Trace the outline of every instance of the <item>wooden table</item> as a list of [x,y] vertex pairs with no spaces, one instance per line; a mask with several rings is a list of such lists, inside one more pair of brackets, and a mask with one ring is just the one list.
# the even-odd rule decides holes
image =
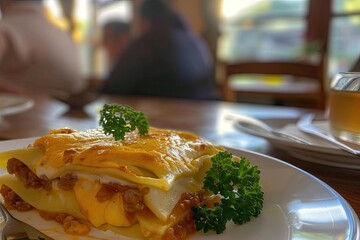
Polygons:
[[48,133],[49,129],[58,128],[66,126],[82,130],[98,127],[98,110],[106,103],[116,103],[129,105],[140,111],[144,112],[148,117],[151,125],[155,127],[175,129],[191,131],[215,143],[228,147],[239,149],[246,149],[266,154],[288,162],[312,174],[329,185],[344,197],[353,208],[359,217],[360,213],[360,171],[356,170],[337,168],[308,162],[291,157],[285,152],[274,148],[264,139],[236,131],[223,117],[228,113],[246,115],[261,119],[273,126],[280,127],[287,123],[295,122],[300,115],[311,110],[306,109],[277,107],[261,105],[240,104],[211,101],[194,101],[158,98],[126,97],[103,96],[87,106],[82,110],[71,109],[66,105],[43,95],[33,96],[36,105],[31,109],[20,114],[6,117],[0,125],[0,139],[14,139],[38,136]]

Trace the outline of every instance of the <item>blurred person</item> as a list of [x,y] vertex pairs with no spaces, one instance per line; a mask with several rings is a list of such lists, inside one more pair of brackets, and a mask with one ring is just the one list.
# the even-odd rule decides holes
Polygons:
[[119,20],[113,20],[106,23],[102,26],[102,39],[101,43],[105,50],[108,60],[108,64],[112,69],[115,63],[125,48],[129,41],[130,33],[130,27],[128,23],[123,22]]
[[38,91],[59,90],[74,93],[81,91],[85,88],[85,79],[83,79],[76,47],[69,33],[58,28],[49,21],[46,16],[46,11],[41,0],[0,0],[1,6],[2,17],[0,21],[0,86],[4,89],[23,89],[30,92]]
[[146,0],[140,7],[140,26],[141,34],[130,42],[119,58],[102,87],[103,92],[114,94],[127,94],[146,95],[200,99],[214,99],[214,79],[212,75],[213,63],[212,59],[205,43],[191,31],[181,16],[172,9],[164,1],[158,0]]

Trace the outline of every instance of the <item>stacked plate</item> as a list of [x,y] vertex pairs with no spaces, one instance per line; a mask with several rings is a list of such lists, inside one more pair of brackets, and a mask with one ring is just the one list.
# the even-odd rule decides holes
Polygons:
[[[245,127],[243,121],[235,121],[235,127],[244,132],[267,139],[274,147],[284,150],[290,155],[302,160],[308,161],[325,165],[347,168],[356,169],[360,170],[360,157],[359,157],[347,152],[332,144],[315,136],[305,133],[298,128],[296,124],[290,124],[280,129],[276,129],[276,135],[262,128],[248,125],[254,123],[258,123],[258,120],[246,118],[247,123]],[[329,124],[327,120],[315,120],[311,123],[314,127],[323,132],[329,132]],[[285,136],[286,135],[294,137],[294,139]],[[284,133],[284,136],[280,135]]]

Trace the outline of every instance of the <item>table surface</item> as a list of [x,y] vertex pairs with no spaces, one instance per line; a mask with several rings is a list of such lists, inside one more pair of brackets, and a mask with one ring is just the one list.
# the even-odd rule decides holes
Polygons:
[[141,97],[124,97],[104,95],[100,97],[95,101],[87,105],[82,109],[71,109],[65,104],[44,95],[32,96],[35,102],[34,107],[22,113],[5,117],[0,124],[0,139],[5,140],[39,136],[48,133],[50,129],[68,127],[83,130],[99,127],[98,123],[99,119],[98,112],[105,103],[117,103],[131,106],[137,110],[145,113],[148,117],[150,124],[155,127],[191,131],[217,144],[232,148],[250,150],[265,154],[287,162],[304,170],[326,183],[346,199],[360,217],[360,171],[356,170],[322,165],[297,159],[289,155],[284,151],[275,148],[264,139],[240,132],[234,129],[232,125],[223,118],[229,113],[244,115],[258,118],[275,127],[281,127],[288,123],[294,123],[300,115],[309,112],[322,113],[314,110],[286,107],[279,107],[263,105],[257,105],[212,101],[193,101],[187,100]]

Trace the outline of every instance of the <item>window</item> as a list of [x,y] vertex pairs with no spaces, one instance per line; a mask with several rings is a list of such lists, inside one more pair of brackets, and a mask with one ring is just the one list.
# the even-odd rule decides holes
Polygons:
[[[316,41],[312,42],[311,36],[305,35],[307,10],[311,0],[257,0],[249,1],[227,0],[222,0],[221,9],[221,17],[222,15],[221,27],[222,35],[219,40],[219,46],[218,55],[219,59],[228,61],[247,60],[292,60],[302,58],[306,54],[317,51],[318,46]],[[332,8],[329,33],[328,72],[330,76],[340,71],[347,71],[360,56],[360,0],[332,0]]]
[[305,18],[307,13],[308,0],[255,0],[251,1],[223,0],[221,7],[222,23],[221,27],[222,35],[219,42],[219,58],[231,61],[250,59],[257,59],[261,60],[272,59],[286,60],[298,57],[301,52],[301,47],[303,44],[303,37],[306,26]]
[[49,16],[52,22],[66,30],[70,30],[70,21],[72,21],[72,35],[75,42],[77,43],[82,67],[83,74],[86,76],[101,76],[106,74],[108,67],[103,53],[96,41],[100,34],[101,26],[108,21],[112,20],[131,21],[132,17],[132,1],[128,0],[104,0],[88,1],[78,0],[66,1],[60,2],[63,0],[44,0],[45,7],[49,10]]
[[329,71],[331,75],[341,71],[347,71],[351,68],[354,63],[360,56],[360,0],[333,0],[333,5],[331,27],[330,31],[329,60]]

